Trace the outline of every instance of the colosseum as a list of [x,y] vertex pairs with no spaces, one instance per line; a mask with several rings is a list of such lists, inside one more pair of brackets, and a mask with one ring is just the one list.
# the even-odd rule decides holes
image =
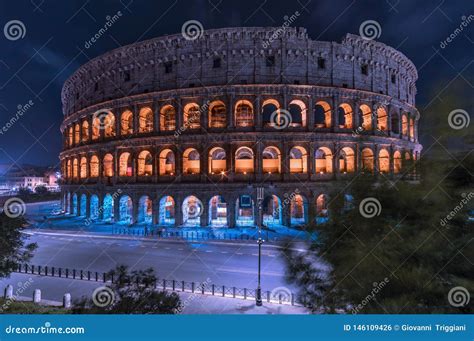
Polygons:
[[[324,219],[331,190],[343,185],[360,172],[371,172],[378,178],[397,179],[403,177],[408,161],[417,159],[422,148],[418,141],[417,127],[420,115],[415,106],[417,71],[413,63],[400,52],[382,43],[347,34],[340,43],[311,40],[303,28],[287,28],[274,40],[276,28],[245,28],[207,29],[199,39],[191,40],[180,34],[165,36],[122,47],[101,55],[82,66],[65,82],[62,92],[64,120],[61,126],[64,144],[60,157],[62,170],[62,205],[67,213],[95,220],[159,226],[194,227],[232,227],[255,226],[258,202],[262,205],[263,225],[297,226],[307,223],[311,212]],[[257,188],[264,188],[264,200],[257,201]]]

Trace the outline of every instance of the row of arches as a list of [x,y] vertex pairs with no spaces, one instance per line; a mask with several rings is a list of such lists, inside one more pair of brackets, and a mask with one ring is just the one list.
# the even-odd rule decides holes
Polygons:
[[[241,99],[234,102],[232,118],[228,113],[227,105],[222,100],[217,100],[200,105],[194,102],[184,105],[182,111],[182,117],[178,119],[176,107],[171,104],[165,104],[159,110],[159,116],[157,120],[151,107],[147,106],[140,108],[136,116],[129,108],[116,115],[111,111],[105,111],[68,126],[65,131],[65,143],[68,147],[97,140],[102,136],[108,138],[118,135],[127,136],[137,133],[150,133],[154,131],[175,131],[179,128],[195,130],[202,127],[211,128],[224,128],[231,127],[244,128],[256,126],[257,121],[253,102],[245,99]],[[362,129],[366,131],[378,130],[384,132],[390,131],[413,139],[415,135],[415,118],[410,114],[393,111],[389,114],[386,107],[361,104],[355,107],[348,103],[340,103],[334,110],[328,101],[320,100],[313,105],[312,124],[314,128],[327,128],[336,127],[344,129]],[[298,99],[291,100],[285,109],[278,100],[269,98],[263,101],[260,113],[263,127],[278,127],[284,120],[289,119],[289,127],[307,127],[309,119],[308,113],[309,109],[305,101]]]
[[[254,201],[250,195],[241,195],[235,201],[226,199],[220,195],[214,195],[207,201],[203,201],[194,195],[187,196],[180,204],[171,195],[165,195],[158,199],[156,205],[148,195],[142,195],[134,202],[131,196],[127,195],[115,196],[108,193],[100,200],[97,194],[88,195],[68,192],[63,199],[63,206],[66,213],[77,216],[85,217],[93,221],[97,220],[130,224],[150,224],[162,226],[172,226],[195,227],[203,226],[216,227],[236,227],[255,226],[257,217],[256,206]],[[274,194],[266,196],[263,201],[262,212],[262,221],[265,226],[298,226],[306,224],[309,218],[309,202],[304,195],[294,194],[281,198]],[[316,222],[321,223],[328,219],[328,194],[319,194],[313,202]]]
[[[353,148],[347,146],[335,151],[328,147],[322,146],[316,149],[313,155],[309,155],[308,150],[302,146],[293,146],[284,158],[279,147],[270,145],[264,148],[258,161],[258,169],[264,174],[280,174],[284,173],[307,174],[310,168],[314,174],[350,173],[358,171],[389,173],[399,174],[402,170],[403,160],[411,160],[411,154],[407,151],[402,156],[402,151],[396,150],[391,154],[386,148],[380,148],[376,154],[372,148],[366,147],[361,149],[359,156],[360,162],[356,165],[356,154]],[[130,177],[134,176],[147,177],[157,174],[161,176],[176,176],[178,157],[171,148],[165,148],[155,155],[148,150],[142,150],[133,154],[128,151],[120,153],[115,161],[113,154],[108,153],[103,156],[102,160],[96,155],[71,158],[63,162],[63,174],[66,179],[109,177],[117,176],[122,177]],[[237,174],[252,174],[256,172],[257,163],[255,150],[246,146],[241,146],[235,150],[232,160],[229,160],[228,152],[222,147],[211,148],[205,156],[208,160],[204,160],[196,148],[187,148],[180,156],[181,174],[185,175],[208,174],[219,174],[224,175],[230,172]]]

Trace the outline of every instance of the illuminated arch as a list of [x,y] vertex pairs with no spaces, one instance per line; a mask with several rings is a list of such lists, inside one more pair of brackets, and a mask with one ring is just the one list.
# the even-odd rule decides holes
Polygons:
[[377,129],[380,131],[387,131],[388,129],[388,117],[387,112],[384,107],[380,107],[378,108],[377,109]]
[[162,175],[174,175],[175,173],[175,156],[173,151],[169,149],[165,149],[160,152],[159,159],[159,174]]
[[209,173],[212,174],[217,174],[221,173],[221,174],[225,172],[227,168],[226,161],[227,163],[226,157],[226,153],[224,149],[219,147],[213,147],[209,152]]
[[95,178],[99,176],[99,160],[97,156],[95,155],[93,155],[90,160],[89,166],[90,170],[90,177]]
[[292,198],[290,206],[290,226],[296,226],[303,225],[307,222],[308,212],[308,206],[306,198],[299,194],[295,194]]
[[353,149],[350,147],[343,147],[340,152],[339,155],[339,161],[338,165],[340,174],[341,173],[351,173],[355,171],[354,153]]
[[385,149],[381,149],[378,156],[379,170],[380,173],[386,173],[386,174],[390,172],[390,157],[389,152]]
[[196,227],[200,226],[200,219],[203,212],[203,206],[201,201],[196,196],[192,195],[185,198],[182,205],[183,222],[183,226],[192,226]]
[[77,122],[74,126],[74,144],[76,144],[76,145],[80,143],[80,126]]
[[110,154],[106,154],[103,159],[103,176],[108,177],[112,177],[114,174],[114,159],[112,155],[113,154],[108,153]]
[[80,160],[80,167],[79,176],[82,180],[83,179],[87,177],[87,158],[85,157],[81,157]]
[[268,146],[263,150],[262,154],[263,172],[266,173],[281,173],[281,155],[280,151],[277,147],[273,146]]
[[225,104],[221,101],[213,101],[209,106],[208,116],[209,126],[211,128],[225,128],[227,125],[227,115],[226,108]]
[[159,204],[159,215],[158,219],[159,225],[166,226],[173,226],[175,223],[175,202],[172,196],[164,196],[160,199]]
[[86,120],[82,122],[82,132],[81,130],[82,136],[82,142],[87,142],[89,139],[89,124],[87,120]]
[[198,151],[194,148],[189,148],[184,151],[183,156],[183,174],[199,174],[200,172],[200,155]]
[[402,114],[402,135],[404,136],[408,136],[408,119],[406,114]]
[[133,222],[133,203],[131,197],[127,195],[124,195],[120,197],[119,204],[119,222],[125,223],[129,224]]
[[271,195],[266,197],[263,202],[262,208],[262,214],[263,224],[268,227],[276,226],[280,226],[283,224],[282,217],[282,206],[281,201],[279,197],[275,195]]
[[364,148],[362,151],[361,156],[362,154],[362,167],[364,171],[373,172],[374,168],[374,155],[373,151],[369,148]]
[[78,163],[78,159],[76,158],[74,158],[73,163],[73,178],[77,179],[79,175],[79,171],[78,167],[79,167]]
[[133,113],[129,110],[127,110],[122,113],[121,118],[121,135],[126,136],[124,135],[129,135],[133,134]]
[[402,157],[400,151],[395,151],[393,155],[394,169],[394,173],[396,174],[401,172],[402,168]]
[[288,112],[289,110],[292,120],[291,127],[306,127],[307,123],[307,107],[305,103],[301,100],[295,99],[290,102],[288,108]]
[[347,103],[343,103],[339,105],[338,110],[339,126],[340,128],[351,129],[353,128],[353,110],[351,106]]
[[253,105],[247,100],[240,100],[236,102],[235,107],[235,126],[238,127],[253,127],[254,125],[254,114]]
[[362,128],[365,130],[372,130],[372,111],[370,107],[367,104],[363,104],[359,106],[361,119]]
[[280,122],[274,119],[272,121],[272,115],[276,112],[280,113],[280,108],[281,110],[280,103],[275,99],[266,99],[262,104],[262,113],[261,113],[263,121],[263,125],[271,127],[276,126],[276,123]]
[[228,225],[227,216],[227,204],[224,200],[221,195],[214,195],[209,201],[209,210],[208,215],[209,219],[208,224],[212,227],[223,227]]
[[290,158],[290,173],[307,173],[307,159],[308,155],[306,149],[300,146],[296,146],[292,148],[291,149],[289,154]]
[[152,223],[152,200],[147,195],[143,195],[145,196],[140,197],[138,207],[138,215],[137,219],[138,223],[145,223],[149,224]]
[[119,160],[119,176],[124,177],[128,177],[133,176],[133,163],[131,154],[128,152],[124,152],[120,155]]
[[148,133],[153,131],[153,111],[148,107],[144,107],[140,109],[139,114],[139,128],[138,126],[139,133]]
[[237,173],[241,173],[245,174],[254,172],[254,154],[252,150],[248,147],[241,147],[236,150],[235,155],[235,172]]
[[115,127],[116,125],[115,120],[115,116],[112,112],[108,112],[106,116],[103,117],[102,128],[103,126],[104,131],[104,135],[106,138],[115,136]]
[[199,105],[195,103],[189,103],[184,106],[183,122],[184,126],[188,129],[199,129],[200,127],[201,114]]
[[144,150],[139,153],[138,158],[138,168],[137,175],[140,176],[151,176],[153,171],[152,169],[153,167],[153,160],[152,156],[150,152],[146,150]]
[[319,147],[315,152],[315,172],[321,174],[329,173],[333,173],[333,156],[331,150],[327,147]]
[[176,129],[176,109],[171,105],[166,105],[161,108],[160,113],[160,130],[163,131],[172,131]]
[[330,128],[332,123],[332,117],[331,106],[325,101],[319,101],[315,103],[314,114],[315,118],[314,116],[315,127],[320,128]]

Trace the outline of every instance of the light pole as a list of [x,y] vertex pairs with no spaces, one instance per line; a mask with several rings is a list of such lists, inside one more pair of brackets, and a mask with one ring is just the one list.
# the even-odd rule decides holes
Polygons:
[[258,215],[257,219],[258,235],[258,242],[257,240],[258,246],[258,285],[256,291],[256,306],[262,306],[261,285],[261,248],[264,241],[261,237],[262,215],[262,209],[264,194],[264,187],[257,187],[257,195]]

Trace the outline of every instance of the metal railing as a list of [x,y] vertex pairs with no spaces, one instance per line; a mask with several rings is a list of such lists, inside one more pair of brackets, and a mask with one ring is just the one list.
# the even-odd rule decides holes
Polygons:
[[[256,289],[240,288],[233,286],[217,285],[206,282],[191,282],[175,280],[162,279],[155,282],[155,289],[204,295],[222,297],[242,299],[244,300],[256,298]],[[103,272],[48,266],[33,265],[24,263],[16,266],[14,272],[19,273],[61,278],[106,283],[114,283],[114,275]],[[297,306],[302,306],[303,300],[298,296],[288,291],[275,293],[262,290],[262,299],[269,303]]]

